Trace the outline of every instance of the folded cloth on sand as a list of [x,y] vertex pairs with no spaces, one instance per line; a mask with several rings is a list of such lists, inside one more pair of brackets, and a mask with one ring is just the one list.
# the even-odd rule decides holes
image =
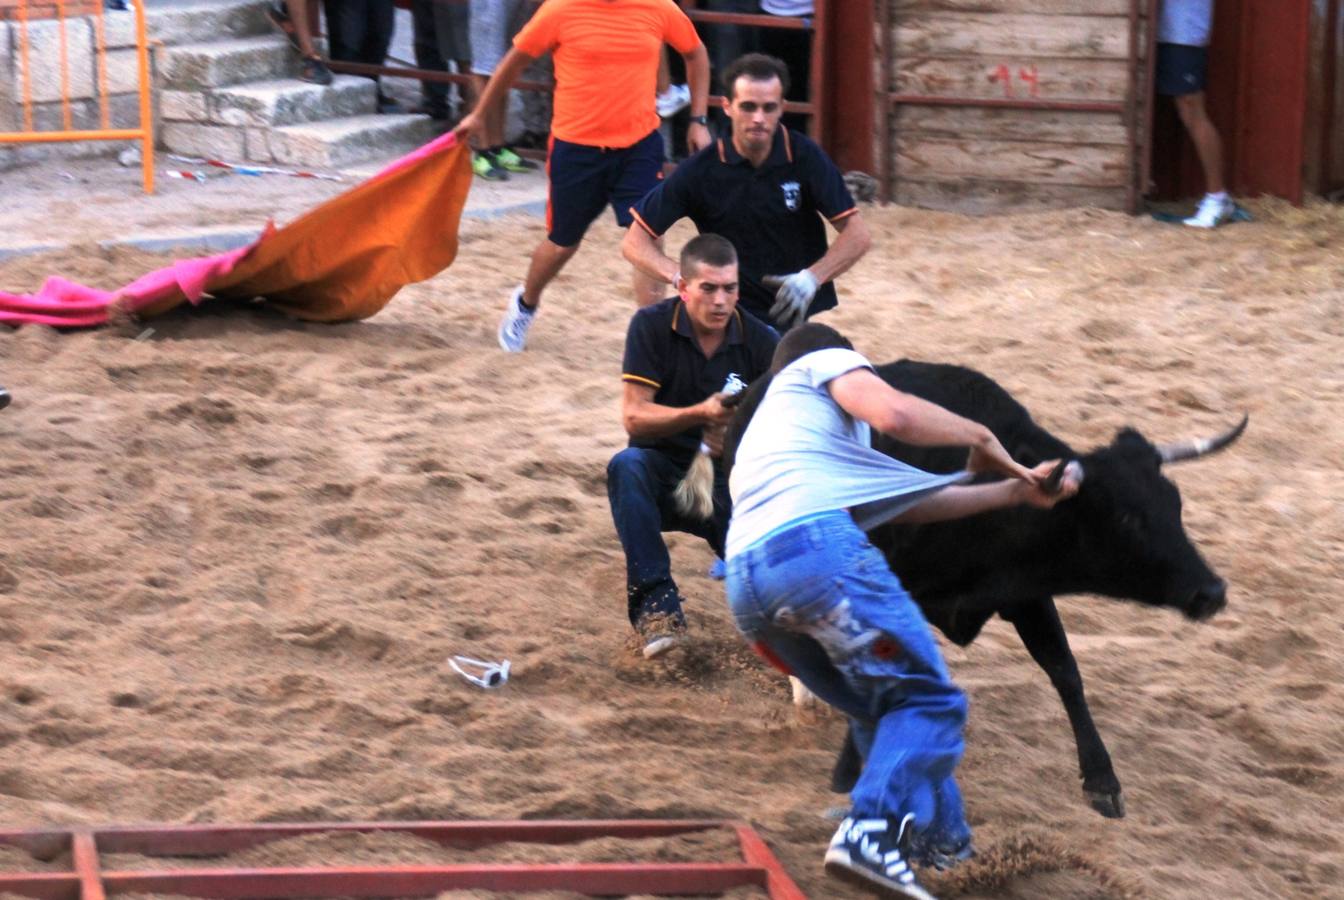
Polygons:
[[35,295],[0,294],[0,322],[13,325],[44,324],[63,328],[105,324],[113,307],[148,318],[187,302],[198,305],[206,296],[248,300],[260,297],[298,319],[330,322],[363,319],[379,312],[404,285],[430,278],[450,265],[456,255],[458,226],[471,182],[470,151],[449,133],[396,161],[378,174],[278,229],[269,221],[258,240],[247,247],[217,255],[174,262],[115,291],[96,290],[58,277],[49,278]]

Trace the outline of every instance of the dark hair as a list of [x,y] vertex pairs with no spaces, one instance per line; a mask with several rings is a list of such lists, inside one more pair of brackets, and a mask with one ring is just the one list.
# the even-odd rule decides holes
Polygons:
[[760,53],[749,53],[738,58],[729,64],[720,75],[725,96],[731,101],[734,97],[735,82],[742,76],[754,81],[768,81],[778,77],[782,87],[783,93],[786,97],[790,87],[789,71],[785,63],[776,57]]
[[782,370],[802,357],[819,350],[833,348],[853,349],[852,343],[834,328],[818,323],[808,323],[788,331],[776,347],[770,366],[766,373],[752,383],[737,406],[737,411],[726,432],[721,461],[725,473],[730,473],[735,461],[736,450],[743,436],[773,379]]
[[712,233],[705,233],[697,236],[686,243],[681,251],[679,263],[683,276],[688,277],[701,265],[720,267],[738,264],[738,256],[733,244],[722,236]]

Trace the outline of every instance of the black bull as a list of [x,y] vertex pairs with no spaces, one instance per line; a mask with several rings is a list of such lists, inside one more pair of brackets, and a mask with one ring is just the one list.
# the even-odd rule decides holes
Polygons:
[[[1215,452],[1239,437],[1247,421],[1216,439],[1159,448],[1128,427],[1117,434],[1111,444],[1081,455],[1035,423],[1026,409],[992,379],[969,368],[905,360],[879,367],[876,372],[894,388],[926,399],[989,427],[1016,460],[1030,466],[1049,459],[1078,460],[1084,476],[1077,495],[1048,511],[1021,506],[952,521],[918,525],[886,524],[869,534],[929,620],[957,645],[970,645],[992,614],[1011,622],[1034,660],[1044,669],[1061,698],[1075,736],[1084,791],[1095,810],[1108,817],[1124,816],[1122,792],[1107,750],[1091,717],[1078,668],[1053,599],[1058,594],[1091,593],[1174,609],[1194,620],[1206,619],[1226,606],[1226,584],[1209,567],[1183,531],[1179,491],[1161,472],[1161,465]],[[953,472],[965,466],[966,451],[958,448],[916,448],[877,434],[873,443],[881,451],[929,472]],[[848,791],[859,773],[859,758],[848,735],[833,775],[833,790]],[[759,391],[744,398],[742,415],[730,431],[724,459],[730,466],[743,420],[759,402]]]

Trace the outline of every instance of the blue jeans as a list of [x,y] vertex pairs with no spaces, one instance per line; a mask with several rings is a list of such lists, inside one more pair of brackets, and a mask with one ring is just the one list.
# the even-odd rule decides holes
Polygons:
[[607,469],[607,490],[614,523],[626,556],[628,614],[632,625],[645,615],[664,614],[683,622],[680,596],[670,573],[670,556],[661,532],[679,530],[705,539],[717,555],[722,556],[728,518],[729,502],[726,481],[720,468],[716,466],[713,516],[707,521],[684,517],[675,508],[671,495],[686,471],[688,465],[661,451],[628,446],[612,458]]
[[785,526],[727,562],[727,593],[737,626],[749,641],[792,672],[817,695],[849,716],[864,767],[851,795],[855,815],[898,818],[912,811],[922,840],[954,847],[971,837],[953,772],[962,755],[967,704],[964,694],[952,683],[930,628],[920,610],[847,512],[837,511]]

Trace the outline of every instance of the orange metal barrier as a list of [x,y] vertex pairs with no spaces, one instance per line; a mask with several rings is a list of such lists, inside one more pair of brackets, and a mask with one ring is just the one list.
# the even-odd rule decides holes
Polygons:
[[[0,132],[0,144],[14,144],[87,141],[137,140],[141,142],[143,183],[146,194],[154,191],[154,144],[147,32],[143,0],[134,3],[136,47],[138,74],[139,128],[111,128],[111,119],[106,35],[103,2],[93,3],[94,48],[96,75],[96,96],[99,102],[100,128],[78,129],[74,126],[68,26],[68,6],[75,6],[77,12],[87,9],[88,5],[58,0],[54,2],[55,19],[58,23],[60,95],[62,126],[61,130],[35,130],[34,125],[33,66],[30,44],[30,20],[36,20],[28,0],[17,0],[17,42],[22,111],[22,131]],[[41,4],[42,11],[50,10],[52,2]]]

